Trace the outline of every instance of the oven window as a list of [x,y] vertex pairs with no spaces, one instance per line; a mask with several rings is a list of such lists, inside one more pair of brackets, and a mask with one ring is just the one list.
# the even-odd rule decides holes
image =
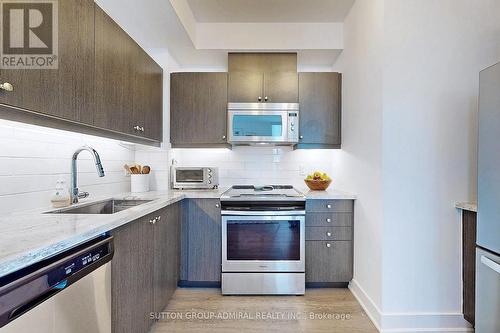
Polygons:
[[201,169],[181,170],[177,169],[176,172],[176,180],[177,182],[188,183],[202,183],[204,179],[203,174],[203,170]]
[[265,260],[269,261],[278,260],[300,260],[300,222],[297,220],[280,220],[276,221],[248,220],[243,221],[233,220],[227,221],[227,260]]
[[281,115],[233,115],[233,136],[239,136],[244,137],[253,136],[276,137],[281,137],[283,129],[282,126],[282,119]]

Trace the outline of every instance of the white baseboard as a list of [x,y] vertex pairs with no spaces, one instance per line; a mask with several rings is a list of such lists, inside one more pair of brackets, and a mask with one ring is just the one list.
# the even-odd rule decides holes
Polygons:
[[384,333],[439,333],[443,332],[452,333],[474,332],[471,326],[463,317],[462,313],[383,313],[359,284],[356,280],[352,280],[348,287],[361,305],[379,332]]
[[381,312],[378,307],[375,303],[368,295],[354,278],[349,284],[349,289],[360,304],[372,322],[379,332],[381,332]]

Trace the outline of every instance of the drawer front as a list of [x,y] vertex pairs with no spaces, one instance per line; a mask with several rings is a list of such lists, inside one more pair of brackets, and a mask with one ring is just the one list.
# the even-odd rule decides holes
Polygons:
[[353,213],[306,213],[306,218],[305,223],[306,227],[314,227],[312,226],[323,227],[337,226],[352,227],[353,225]]
[[312,199],[306,201],[306,212],[353,212],[353,206],[354,200],[316,200]]
[[320,241],[325,240],[323,241],[342,240],[352,240],[352,227],[305,227],[305,240],[307,241],[311,240],[312,241]]
[[306,282],[349,282],[353,276],[353,250],[351,241],[306,241]]

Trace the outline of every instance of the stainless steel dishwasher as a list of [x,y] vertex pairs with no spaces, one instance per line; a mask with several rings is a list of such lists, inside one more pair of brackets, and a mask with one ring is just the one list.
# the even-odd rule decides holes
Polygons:
[[60,333],[64,332],[79,333],[111,333],[111,269],[110,262],[114,254],[113,245],[113,236],[103,235],[99,237],[45,260],[0,278],[0,332],[5,333],[37,332],[42,333]]

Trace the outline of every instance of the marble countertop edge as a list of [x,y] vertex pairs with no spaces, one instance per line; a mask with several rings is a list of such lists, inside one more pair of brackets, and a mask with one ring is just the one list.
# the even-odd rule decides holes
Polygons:
[[[140,199],[153,201],[113,214],[104,214],[100,215],[88,214],[43,214],[56,209],[40,209],[10,214],[0,218],[0,277],[45,259],[49,258],[62,252],[147,215],[185,198],[191,198],[195,199],[210,198],[217,199],[229,187],[221,187],[220,189],[208,190],[192,190],[138,193],[123,193],[115,195],[91,198],[81,201],[79,205],[84,205],[109,199]],[[355,200],[356,196],[338,190],[314,191],[302,188],[298,188],[308,199]]]
[[470,211],[475,212],[477,212],[477,203],[471,202],[456,202],[454,206],[458,209]]

